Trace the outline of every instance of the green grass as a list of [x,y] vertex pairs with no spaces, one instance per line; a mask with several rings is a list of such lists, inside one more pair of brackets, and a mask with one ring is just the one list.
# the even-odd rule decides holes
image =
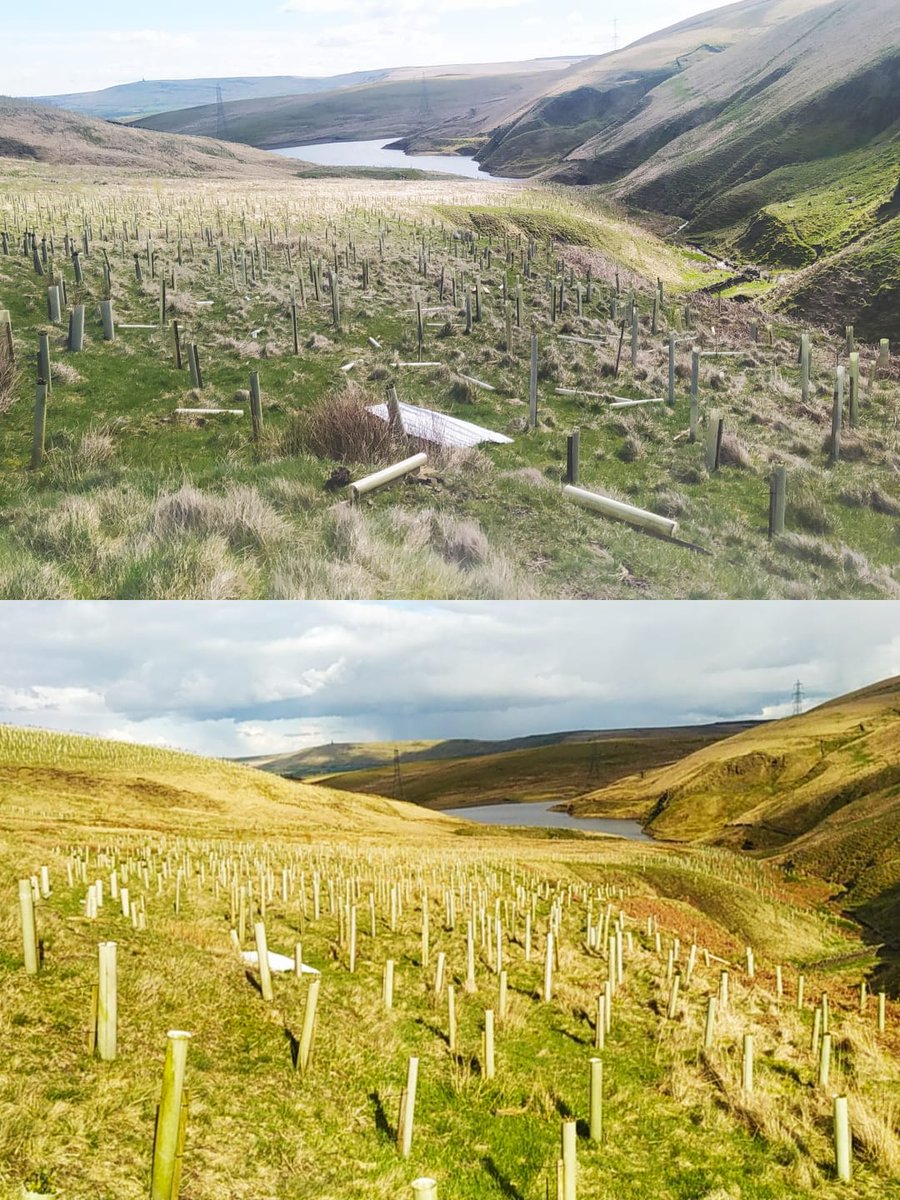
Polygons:
[[[446,1200],[512,1196],[540,1200],[555,1169],[562,1118],[586,1119],[588,1060],[593,1052],[592,1015],[605,964],[579,947],[583,903],[566,911],[554,1002],[541,1003],[542,961],[524,962],[521,945],[506,945],[511,1011],[498,1028],[496,1080],[484,1079],[480,1043],[483,1010],[496,1002],[496,980],[479,952],[476,995],[459,995],[459,1055],[448,1052],[445,1003],[429,995],[435,955],[442,949],[458,986],[464,965],[464,928],[441,929],[439,890],[432,890],[431,968],[421,968],[418,901],[411,901],[395,934],[379,902],[377,938],[369,937],[367,908],[361,909],[357,970],[350,974],[338,920],[327,911],[316,921],[310,909],[299,930],[300,899],[269,901],[265,917],[270,947],[285,952],[302,936],[305,961],[322,971],[322,995],[312,1072],[305,1078],[293,1071],[289,1035],[298,1033],[306,988],[293,978],[275,978],[275,1005],[266,1006],[229,948],[227,908],[196,875],[183,885],[181,913],[174,916],[171,879],[159,895],[130,870],[131,897],[145,896],[149,928],[135,932],[108,901],[97,923],[86,923],[78,909],[84,886],[67,889],[61,857],[51,856],[54,895],[37,908],[46,966],[36,979],[25,978],[15,953],[0,963],[0,1027],[11,1050],[0,1089],[0,1178],[10,1196],[23,1175],[42,1170],[62,1195],[134,1198],[145,1192],[166,1029],[191,1030],[183,1194],[197,1196],[335,1197],[401,1196],[419,1174],[433,1173]],[[841,1195],[830,1170],[825,1109],[809,1092],[808,1019],[772,1011],[768,962],[754,986],[733,969],[733,1015],[721,1018],[719,1047],[709,1060],[719,1087],[697,1053],[706,994],[717,986],[718,969],[699,966],[677,1022],[667,1024],[657,1012],[667,997],[664,959],[657,959],[642,916],[625,918],[635,942],[604,1053],[605,1137],[599,1148],[579,1138],[580,1190],[603,1200],[626,1193],[641,1200],[686,1200],[732,1191],[759,1200]],[[700,871],[691,902],[674,910],[664,896],[684,871],[672,863],[667,881],[626,862],[587,859],[580,845],[560,865],[538,862],[516,872],[527,889],[546,879],[553,893],[587,873],[592,895],[624,887],[624,911],[657,912],[666,948],[691,920],[721,953],[723,937],[736,955],[740,942],[727,934],[728,905],[710,918]],[[107,1065],[87,1056],[83,1039],[97,940],[119,943],[119,1058]],[[840,1052],[836,1066],[873,1112],[883,1103],[877,1083],[857,1074],[873,1053],[843,980],[831,975],[829,985]],[[400,1161],[393,1141],[399,1096],[410,1054],[420,1059],[413,1155]],[[758,1033],[757,1096],[749,1104],[735,1093],[736,1045],[744,1023]],[[875,1198],[888,1184],[884,1164],[862,1152],[853,1177],[856,1195]],[[810,912],[797,927],[798,945],[780,957],[820,942],[848,947],[822,916]],[[312,852],[283,844],[264,852],[280,879],[279,862],[310,870]],[[479,850],[463,872],[493,871],[498,895],[510,887],[506,866]],[[396,962],[396,1008],[387,1014],[380,1005],[382,964],[388,956]],[[312,853],[326,874],[364,859],[322,847]],[[33,842],[14,864],[5,850],[5,879],[47,858]],[[882,1080],[896,1087],[897,1063],[884,1044],[875,1051]],[[398,878],[414,869],[405,854],[376,851]],[[14,937],[13,896],[3,888],[3,941]],[[146,845],[121,842],[120,860],[148,861]],[[149,863],[179,856],[172,843],[157,842]],[[431,849],[424,856],[442,874],[448,867]],[[782,920],[795,923],[799,912],[782,905]],[[536,911],[542,926],[549,907],[541,900]],[[753,891],[735,895],[752,909]],[[375,879],[363,868],[364,895]],[[194,863],[211,863],[197,845]]]
[[[810,1041],[812,1006],[828,988],[835,1048],[833,1087],[851,1094],[855,1135],[854,1194],[868,1200],[885,1197],[900,1158],[894,1099],[900,1085],[895,1003],[889,1002],[887,1035],[874,1032],[873,1006],[859,1014],[856,988],[870,965],[859,927],[837,916],[808,885],[727,850],[680,848],[488,830],[457,839],[452,824],[380,801],[307,787],[305,806],[284,799],[302,789],[239,767],[174,753],[30,730],[0,730],[0,1041],[8,1049],[0,1082],[0,1194],[14,1198],[23,1180],[41,1174],[69,1200],[135,1200],[146,1193],[166,1031],[189,1030],[188,1106],[181,1195],[198,1199],[406,1197],[412,1179],[427,1172],[439,1180],[441,1200],[543,1200],[555,1176],[562,1119],[579,1121],[579,1194],[605,1199],[680,1200],[738,1195],[744,1200],[838,1200],[829,1137],[830,1098],[815,1088]],[[292,976],[275,976],[273,1004],[266,1004],[231,943],[241,919],[232,884],[247,895],[244,949],[253,947],[253,921],[264,920],[270,949],[290,955],[301,940],[304,961],[321,972],[321,999],[311,1071],[304,1077],[293,1068],[292,1042],[301,1028],[308,987]],[[597,1000],[609,962],[585,945],[587,926],[605,914],[624,928],[625,980],[615,996],[604,1061],[604,1137],[599,1147],[583,1137]],[[100,940],[118,945],[118,1058],[103,1064],[87,1053],[86,1036]],[[481,914],[502,919],[510,1010],[497,1027],[497,1078],[486,1079],[480,1038],[484,1011],[500,999]],[[22,970],[17,881],[48,867],[52,893],[35,906],[43,969],[32,978]],[[399,1099],[410,1055],[420,1061],[412,1157],[401,1161],[394,1142]],[[704,1012],[725,963],[730,971],[731,1008],[718,1016],[716,1047],[700,1055]],[[459,1049],[448,1049],[446,997],[433,995],[434,966],[442,951],[459,1001]],[[558,956],[551,1002],[542,1000],[545,936],[551,912],[558,913]],[[756,1091],[749,1098],[739,1088],[741,1039],[748,1030],[757,1038]],[[147,783],[176,792],[194,786],[194,809],[146,803]],[[665,1020],[670,951],[684,974],[677,1020]],[[476,920],[476,992],[465,993],[466,920]],[[110,897],[112,871],[147,924],[140,928]],[[357,969],[350,970],[345,895],[357,905]],[[385,960],[396,963],[395,1007],[388,1013],[380,1001]],[[103,879],[105,902],[95,921],[83,911],[87,885]],[[422,959],[422,896],[428,894],[429,966]],[[525,961],[524,913],[533,912],[533,956]],[[780,1005],[774,994],[774,965],[783,965],[786,993]],[[392,886],[404,900],[394,928],[389,917]],[[805,973],[807,1007],[795,1008],[799,970]],[[84,792],[79,806],[60,787],[61,776]],[[753,980],[743,967],[748,944],[757,954]],[[692,940],[699,947],[690,981],[685,967]],[[198,803],[206,793],[218,804],[201,815]],[[455,922],[447,921],[447,893],[455,895]]]
[[[845,439],[846,462],[832,468],[825,441],[832,342],[815,338],[817,392],[809,411],[800,411],[795,326],[778,323],[773,346],[750,344],[748,308],[687,293],[712,272],[597,206],[558,191],[520,192],[491,206],[440,202],[443,184],[384,184],[369,212],[358,211],[353,180],[297,185],[265,184],[260,215],[242,227],[242,187],[198,185],[197,229],[183,237],[183,264],[178,267],[175,229],[186,197],[184,185],[162,186],[155,200],[138,185],[116,192],[128,212],[153,203],[159,274],[177,272],[169,297],[187,340],[197,343],[206,387],[195,397],[186,371],[174,370],[170,330],[122,331],[114,345],[101,342],[96,307],[102,293],[99,224],[81,292],[65,265],[71,300],[87,303],[89,342],[82,355],[67,354],[62,329],[50,330],[55,383],[48,410],[46,465],[30,472],[35,346],[45,320],[45,286],[21,254],[0,258],[0,300],[11,313],[21,374],[0,423],[0,595],[5,598],[380,597],[885,597],[898,593],[891,496],[898,453],[898,384],[892,375],[865,385],[861,430]],[[357,514],[337,510],[324,485],[339,462],[309,452],[304,417],[347,383],[341,367],[351,361],[357,401],[378,404],[392,381],[403,398],[511,434],[514,443],[463,455],[432,455],[425,486],[401,485],[374,496]],[[700,346],[745,349],[737,359],[703,359],[700,418],[718,408],[738,446],[737,460],[710,478],[703,467],[703,446],[686,441],[689,339],[680,344],[676,406],[615,413],[605,401],[558,395],[562,387],[639,398],[666,395],[666,334],[689,300]],[[585,514],[561,497],[567,434],[582,429],[581,483],[680,519],[683,539],[709,553],[703,555]],[[329,258],[317,206],[349,223],[357,260],[341,272],[343,331],[332,328],[328,295],[300,313],[301,354],[292,354],[288,292],[313,256]],[[138,242],[108,241],[117,319],[128,324],[158,319],[157,281],[135,282],[132,253],[147,250],[144,229]],[[254,446],[247,417],[176,421],[176,406],[234,406],[253,369],[259,371],[264,400],[265,434]],[[612,380],[619,330],[608,318],[617,274],[623,293],[634,289],[643,326],[638,371],[632,373],[627,345],[619,380]],[[789,528],[806,541],[777,545],[766,539],[770,463],[791,461]],[[392,360],[417,357],[413,295],[419,288],[434,306],[441,268],[448,282],[444,309],[427,324],[424,356],[442,363],[433,371],[392,368]],[[501,293],[504,279],[512,295],[525,253],[531,256],[531,279],[523,279],[523,319],[507,354]],[[527,431],[529,325],[535,321],[541,342],[539,428]],[[474,279],[471,248],[482,258],[483,320],[464,333],[463,286]],[[230,250],[256,249],[270,260],[261,277],[231,280]],[[555,275],[568,280],[566,309],[552,326],[547,283]],[[660,277],[668,290],[657,336],[649,334],[651,288]],[[222,278],[199,230],[214,222],[227,263]],[[591,271],[593,298],[575,313],[575,288]],[[380,464],[348,453],[345,465],[358,477]],[[416,270],[423,237],[431,254],[427,281]],[[29,204],[34,178],[10,185]],[[566,335],[600,339],[601,349],[559,339]],[[371,260],[370,288],[361,287],[362,258]],[[459,283],[456,310],[447,302],[453,272]],[[487,381],[493,393],[465,384],[463,374]],[[61,228],[66,200],[53,191]],[[291,227],[292,267],[281,231]]]

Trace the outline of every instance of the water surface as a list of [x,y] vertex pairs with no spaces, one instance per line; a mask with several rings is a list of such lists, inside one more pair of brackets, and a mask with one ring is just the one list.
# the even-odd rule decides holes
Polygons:
[[409,155],[399,150],[389,150],[385,148],[398,138],[390,138],[371,141],[338,142],[282,148],[275,152],[284,156],[301,159],[314,164],[328,166],[416,169],[426,171],[447,173],[471,179],[491,180],[493,177],[471,158],[457,155]]
[[654,840],[645,834],[637,821],[607,818],[574,817],[563,811],[554,811],[554,803],[511,803],[479,806],[448,810],[448,815],[458,818],[495,826],[574,829],[614,836],[630,840],[648,842]]

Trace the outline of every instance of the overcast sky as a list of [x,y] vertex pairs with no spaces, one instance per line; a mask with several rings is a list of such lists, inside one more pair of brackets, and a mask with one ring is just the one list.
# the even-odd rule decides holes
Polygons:
[[712,0],[531,0],[256,0],[250,3],[227,0],[156,0],[149,5],[123,3],[119,0],[42,0],[38,14],[27,5],[3,4],[0,38],[0,95],[41,95],[94,89],[139,79],[285,74],[324,75],[395,66],[510,61],[549,56],[604,53],[612,49],[615,20],[620,46],[688,17],[721,6]]
[[460,737],[498,738],[553,731],[687,723],[789,714],[794,682],[802,680],[811,704],[900,673],[900,603],[661,603],[310,603],[8,602],[2,606],[3,653],[0,657],[0,722],[80,731],[220,755],[245,755],[294,750],[330,741]]

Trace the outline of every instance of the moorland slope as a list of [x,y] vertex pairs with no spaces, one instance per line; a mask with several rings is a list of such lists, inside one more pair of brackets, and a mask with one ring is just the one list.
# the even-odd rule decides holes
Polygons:
[[0,825],[6,829],[51,828],[64,824],[67,829],[146,830],[215,830],[219,835],[264,833],[302,836],[326,830],[340,835],[358,832],[395,837],[415,833],[439,833],[446,820],[408,805],[319,786],[290,783],[237,764],[169,750],[40,730],[0,726]]
[[896,201],[900,164],[900,10],[892,0],[747,0],[674,27],[621,52],[575,67],[532,107],[498,129],[480,157],[488,170],[511,174],[541,172],[563,182],[603,185],[632,207],[668,215],[686,236],[716,251],[777,268],[817,268],[782,286],[777,300],[789,310],[811,312],[825,324],[837,321],[841,301],[855,295],[858,328],[870,337],[895,332],[900,310],[900,283],[894,264],[900,231]]
[[111,168],[144,176],[211,176],[284,178],[297,173],[303,166],[248,147],[224,143],[211,138],[187,138],[148,132],[25,100],[0,98],[0,158],[90,170],[98,167]]
[[[500,802],[565,801],[608,782],[670,762],[747,728],[746,724],[732,723],[711,726],[583,732],[518,739],[507,743],[473,743],[439,742],[434,749],[408,752],[400,745],[403,798],[427,807],[445,809]],[[393,761],[385,758],[381,765],[328,775],[327,786],[391,796],[395,793]]]
[[671,766],[622,781],[588,795],[574,807],[582,814],[640,813],[652,835],[672,841],[716,843],[777,858],[782,863],[835,882],[845,890],[844,902],[894,941],[900,927],[900,678],[894,678],[831,702],[801,716],[760,727],[704,749]]
[[[431,148],[474,150],[505,115],[533,102],[546,90],[548,77],[565,73],[573,59],[550,60],[531,63],[454,67],[418,72],[398,70],[372,82],[316,95],[276,96],[225,103],[224,109],[230,139],[251,145],[272,148],[326,141],[374,139],[380,137],[413,137],[427,133]],[[136,122],[141,128],[196,135],[214,135],[218,124],[217,106],[213,103],[154,115]]]

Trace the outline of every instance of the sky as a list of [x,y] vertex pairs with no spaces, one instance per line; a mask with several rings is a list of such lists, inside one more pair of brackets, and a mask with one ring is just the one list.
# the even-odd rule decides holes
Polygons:
[[425,603],[97,602],[5,602],[0,669],[0,723],[76,731],[221,756],[280,753],[334,741],[512,737],[565,730],[623,728],[790,715],[795,681],[803,682],[809,706],[891,676],[900,676],[900,603],[656,602]]
[[0,95],[44,95],[90,90],[140,79],[287,74],[315,76],[398,66],[510,61],[549,56],[606,53],[614,48],[614,22],[619,47],[688,17],[723,5],[709,0],[543,0],[256,0],[251,4],[230,0],[157,0],[151,5],[122,4],[119,0],[88,0],[78,5],[66,0],[41,0],[39,25],[28,5],[10,5],[3,15],[0,48]]

